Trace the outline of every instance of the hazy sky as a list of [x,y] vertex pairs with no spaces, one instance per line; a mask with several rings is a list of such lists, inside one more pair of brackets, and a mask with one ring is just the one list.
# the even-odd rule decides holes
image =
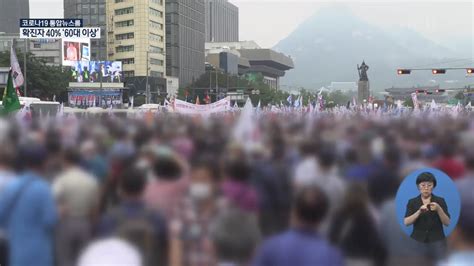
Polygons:
[[[358,16],[384,29],[389,29],[395,26],[403,26],[416,30],[432,40],[442,43],[448,38],[474,38],[474,4],[470,1],[420,1],[414,2],[407,0],[390,1],[386,0],[360,1],[347,1],[328,0],[324,1],[308,0],[229,0],[239,7],[240,31],[240,40],[254,40],[263,47],[271,47],[275,45],[293,31],[297,26],[324,6],[335,4],[348,6]],[[63,0],[30,0],[30,13],[32,17],[61,17],[63,13]]]

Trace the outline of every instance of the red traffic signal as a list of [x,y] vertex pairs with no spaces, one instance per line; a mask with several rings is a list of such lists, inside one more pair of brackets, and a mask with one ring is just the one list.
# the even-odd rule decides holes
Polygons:
[[407,69],[398,69],[397,71],[398,75],[403,75],[410,74],[411,72],[411,70]]
[[469,68],[468,70],[467,68],[467,73],[470,74],[474,74],[474,68]]
[[446,73],[446,69],[433,69],[432,72],[434,74],[444,74]]

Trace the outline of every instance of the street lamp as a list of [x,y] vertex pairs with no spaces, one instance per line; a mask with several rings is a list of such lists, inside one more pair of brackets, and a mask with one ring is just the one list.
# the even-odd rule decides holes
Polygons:
[[149,104],[150,102],[150,97],[149,80],[149,72],[151,68],[150,69],[149,62],[149,54],[152,53],[156,54],[160,54],[164,56],[166,56],[166,54],[162,52],[162,53],[153,52],[149,50],[147,50],[146,53],[146,89],[146,103]]

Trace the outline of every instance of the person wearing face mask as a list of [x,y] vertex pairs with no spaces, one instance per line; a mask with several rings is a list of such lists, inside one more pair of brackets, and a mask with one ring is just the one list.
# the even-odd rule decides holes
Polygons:
[[201,159],[192,165],[188,193],[181,206],[178,219],[181,221],[180,231],[175,232],[174,236],[177,244],[175,247],[179,250],[181,250],[179,258],[175,258],[174,262],[179,260],[181,265],[189,265],[193,266],[208,265],[215,265],[212,253],[212,243],[210,239],[210,233],[209,226],[217,214],[216,198],[217,196],[217,175],[214,170],[211,160]]
[[410,199],[407,205],[406,213],[404,223],[407,226],[413,225],[413,230],[411,237],[416,240],[425,243],[429,243],[445,239],[443,225],[447,227],[450,223],[450,216],[447,205],[444,198],[436,196],[432,192],[437,183],[434,175],[428,172],[422,172],[417,178],[416,183],[420,192],[420,195],[412,199]]

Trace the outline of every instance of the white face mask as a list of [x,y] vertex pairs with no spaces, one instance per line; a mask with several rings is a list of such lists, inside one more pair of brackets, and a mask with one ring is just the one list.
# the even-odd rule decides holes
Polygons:
[[201,183],[195,183],[190,185],[190,189],[189,191],[190,195],[193,199],[200,200],[206,199],[210,197],[211,195],[211,186],[207,184]]

